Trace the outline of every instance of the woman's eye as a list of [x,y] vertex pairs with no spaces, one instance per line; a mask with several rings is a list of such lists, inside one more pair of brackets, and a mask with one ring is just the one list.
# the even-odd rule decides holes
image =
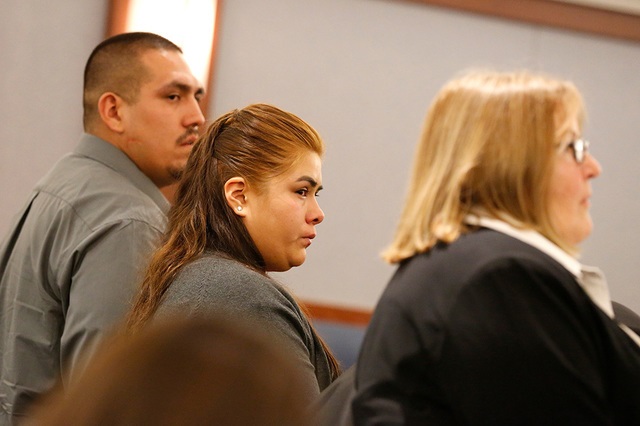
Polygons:
[[179,95],[175,94],[171,95],[170,94],[167,98],[170,100],[177,100],[179,99]]
[[308,189],[304,188],[305,189],[301,189],[297,191],[296,192],[296,193],[302,196],[307,196],[308,192]]

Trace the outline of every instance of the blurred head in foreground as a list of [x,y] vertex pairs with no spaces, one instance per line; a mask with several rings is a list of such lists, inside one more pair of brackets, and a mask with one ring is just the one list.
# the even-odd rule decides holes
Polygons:
[[295,364],[268,339],[251,328],[212,318],[188,318],[153,323],[134,335],[120,335],[106,342],[79,379],[63,392],[57,388],[37,407],[27,424],[40,425],[138,425],[142,424],[165,425],[199,425],[208,424],[241,425],[307,425],[299,390],[301,385]]

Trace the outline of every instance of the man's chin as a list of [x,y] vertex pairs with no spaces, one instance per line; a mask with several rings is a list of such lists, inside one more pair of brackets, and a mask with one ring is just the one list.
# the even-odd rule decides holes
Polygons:
[[183,167],[179,169],[177,168],[172,168],[168,170],[169,174],[169,175],[173,181],[173,183],[178,183],[181,179],[183,175],[184,169],[184,167]]

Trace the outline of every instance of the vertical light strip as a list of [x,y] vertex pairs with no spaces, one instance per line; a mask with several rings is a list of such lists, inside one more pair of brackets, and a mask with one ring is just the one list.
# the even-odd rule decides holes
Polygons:
[[640,15],[640,0],[552,0],[555,1],[575,4],[583,6],[593,7],[616,12]]
[[148,31],[164,36],[182,48],[185,58],[195,76],[205,85],[209,80],[211,59],[214,36],[217,2],[213,0],[174,0],[168,1],[146,0],[131,0],[126,25],[126,31]]

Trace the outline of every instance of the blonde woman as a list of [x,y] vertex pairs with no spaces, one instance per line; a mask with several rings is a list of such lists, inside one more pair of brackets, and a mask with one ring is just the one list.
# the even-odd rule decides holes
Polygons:
[[592,191],[590,181],[601,173],[601,166],[588,151],[589,145],[582,135],[584,112],[582,97],[573,83],[526,72],[507,73],[473,72],[447,83],[437,96],[429,110],[416,154],[406,202],[395,237],[383,258],[399,266],[376,309],[364,341],[356,375],[357,392],[352,408],[356,425],[428,424],[435,425],[568,425],[640,424],[640,352],[638,335],[615,322],[606,282],[600,270],[580,264],[576,257],[579,246],[593,230],[589,207]]

